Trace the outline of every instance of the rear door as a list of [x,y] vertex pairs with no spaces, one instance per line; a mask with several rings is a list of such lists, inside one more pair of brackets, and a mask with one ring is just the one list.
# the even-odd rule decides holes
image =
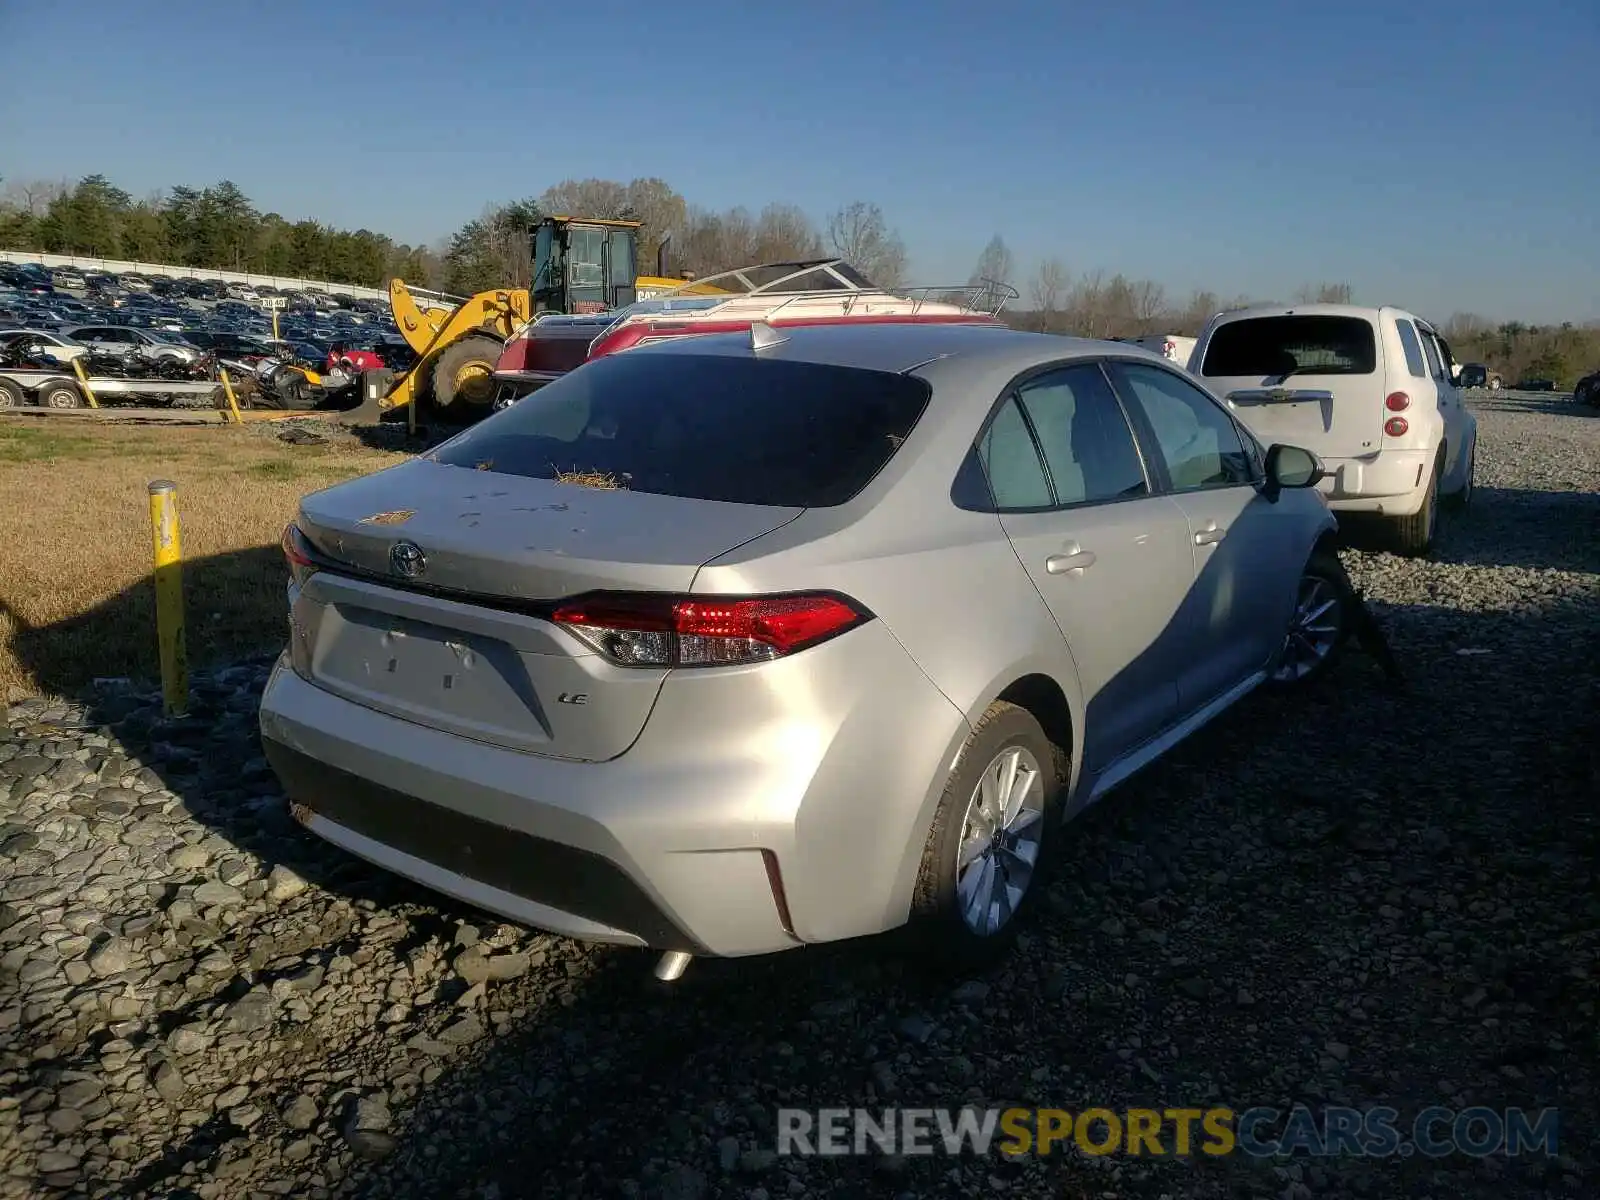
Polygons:
[[1077,665],[1085,707],[1083,766],[1097,772],[1160,732],[1174,721],[1178,703],[1177,676],[1194,647],[1184,607],[1194,577],[1186,515],[1170,500],[1153,493],[1128,422],[1098,363],[1061,366],[1032,376],[1015,387],[991,418],[978,447],[1005,533],[1064,636]]
[[1196,575],[1187,603],[1194,629],[1192,651],[1181,665],[1178,686],[1181,708],[1190,713],[1262,670],[1282,644],[1309,542],[1303,512],[1265,500],[1259,489],[1263,469],[1255,449],[1222,406],[1175,371],[1143,362],[1117,361],[1110,370],[1149,449],[1145,459],[1156,463],[1160,485],[1186,515]]
[[1289,313],[1246,317],[1218,324],[1207,340],[1194,373],[1224,400],[1265,445],[1280,442],[1299,445],[1329,459],[1355,458],[1378,449],[1382,438],[1384,386],[1381,340],[1372,321],[1361,314]]

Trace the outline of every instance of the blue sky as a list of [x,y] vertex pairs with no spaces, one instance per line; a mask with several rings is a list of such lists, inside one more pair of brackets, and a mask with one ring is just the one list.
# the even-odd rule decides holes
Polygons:
[[233,178],[263,209],[432,242],[494,202],[537,193],[560,178],[662,176],[694,203],[717,208],[791,200],[818,218],[856,197],[878,202],[907,242],[918,283],[964,279],[991,234],[1005,236],[1024,275],[1051,253],[1070,268],[1156,278],[1178,295],[1195,288],[1284,299],[1305,282],[1348,280],[1360,300],[1404,304],[1441,319],[1456,310],[1542,321],[1600,319],[1600,5],[1564,0],[1137,3],[1110,5],[892,0],[475,6],[399,0],[118,3],[0,0],[0,173],[9,178],[73,178],[99,170],[138,196],[166,185]]

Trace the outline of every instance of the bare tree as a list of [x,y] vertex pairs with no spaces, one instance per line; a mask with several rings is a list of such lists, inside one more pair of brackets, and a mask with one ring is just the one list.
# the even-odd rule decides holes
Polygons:
[[995,234],[986,245],[979,257],[972,273],[969,277],[969,283],[974,285],[989,282],[1007,285],[1011,284],[1014,271],[1014,258],[1009,248],[999,234]]
[[1299,303],[1337,303],[1346,304],[1351,303],[1352,289],[1348,283],[1332,283],[1324,282],[1316,285],[1303,286],[1295,293],[1294,300]]
[[687,206],[684,198],[663,180],[653,177],[635,178],[627,185],[625,207],[627,214],[643,222],[639,243],[639,274],[649,274],[655,272],[658,250],[664,238],[680,234],[686,222]]
[[827,223],[827,237],[835,253],[846,260],[879,286],[892,289],[903,285],[906,263],[905,247],[898,234],[889,228],[879,205],[857,200],[832,214]]
[[1178,327],[1168,331],[1188,336],[1196,336],[1215,313],[1222,310],[1224,305],[1216,294],[1205,290],[1194,291],[1173,323]]
[[630,210],[627,185],[614,181],[590,178],[581,180],[567,179],[547,189],[538,199],[539,208],[546,214],[598,218],[621,218]]
[[14,180],[5,186],[4,202],[19,211],[33,217],[43,217],[53,202],[72,190],[66,181],[34,180]]
[[1040,332],[1048,332],[1054,327],[1067,281],[1066,268],[1058,258],[1050,257],[1041,262],[1030,284],[1030,292]]
[[822,240],[811,221],[801,209],[794,205],[785,203],[771,203],[763,209],[756,223],[757,262],[776,262],[815,259],[822,255]]
[[1167,305],[1164,287],[1155,281],[1139,280],[1132,285],[1132,300],[1133,314],[1139,327],[1138,331],[1142,336],[1158,332],[1157,326],[1165,322],[1167,315]]
[[1103,309],[1105,285],[1103,271],[1096,269],[1093,273],[1084,275],[1073,288],[1066,305],[1068,329],[1075,334],[1088,337],[1104,337],[1108,326]]

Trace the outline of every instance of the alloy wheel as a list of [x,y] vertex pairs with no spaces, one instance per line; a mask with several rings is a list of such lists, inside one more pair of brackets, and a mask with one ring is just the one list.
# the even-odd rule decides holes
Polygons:
[[956,887],[958,904],[966,926],[979,936],[992,936],[1007,926],[1023,901],[1038,865],[1044,830],[1045,773],[1034,755],[1025,747],[1011,746],[1002,750],[988,765],[969,799],[957,854]]
[[1301,578],[1294,613],[1273,679],[1278,682],[1293,682],[1309,675],[1328,659],[1338,645],[1343,619],[1341,600],[1332,581],[1318,574],[1309,573]]

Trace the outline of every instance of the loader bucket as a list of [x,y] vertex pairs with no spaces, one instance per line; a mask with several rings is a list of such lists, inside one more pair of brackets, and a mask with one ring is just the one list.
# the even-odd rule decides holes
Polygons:
[[359,425],[376,425],[382,422],[386,413],[397,410],[384,408],[381,403],[391,392],[395,378],[395,372],[387,368],[377,368],[363,371],[359,388],[359,403],[354,407],[338,412],[338,419],[342,424]]

